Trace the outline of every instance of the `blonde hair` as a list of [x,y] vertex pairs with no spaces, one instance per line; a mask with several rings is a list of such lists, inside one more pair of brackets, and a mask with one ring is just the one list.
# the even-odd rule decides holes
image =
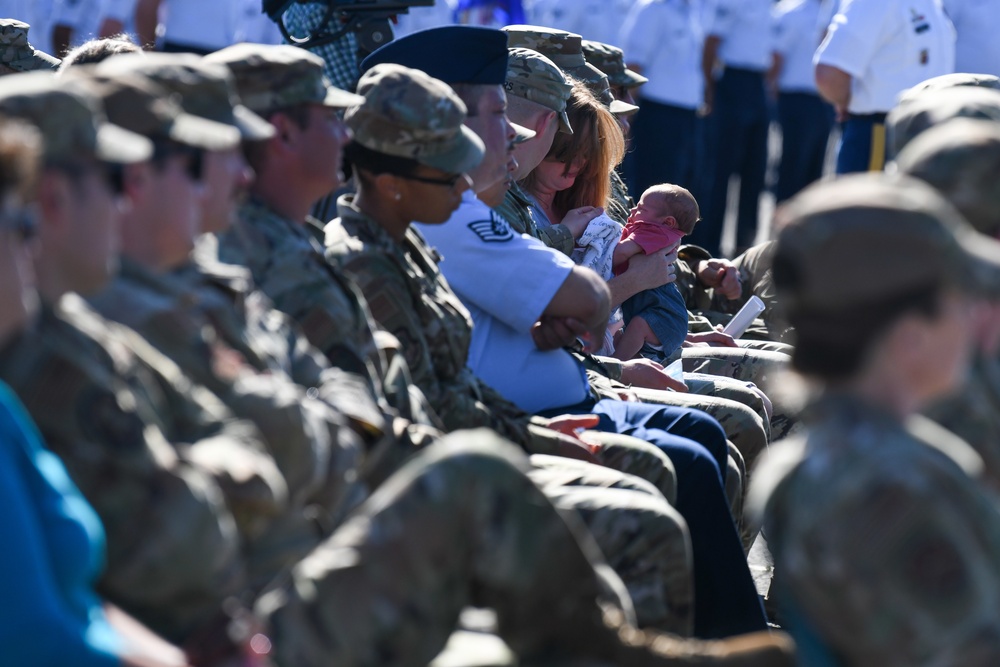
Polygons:
[[[558,133],[545,159],[565,163],[567,171],[576,162],[581,160],[585,163],[571,187],[556,194],[553,203],[556,212],[562,214],[582,206],[604,207],[611,194],[610,172],[624,159],[625,141],[620,127],[614,117],[584,85],[576,82],[566,109],[574,134]],[[520,183],[529,192],[533,191],[536,177],[532,171]]]

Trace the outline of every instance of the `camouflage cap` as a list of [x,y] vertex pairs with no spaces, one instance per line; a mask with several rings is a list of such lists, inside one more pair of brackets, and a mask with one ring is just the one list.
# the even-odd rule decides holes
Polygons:
[[946,197],[980,233],[996,237],[1000,232],[1000,124],[979,120],[959,118],[950,120],[923,133],[901,151],[895,163],[900,172],[928,182]]
[[103,112],[98,98],[75,82],[56,78],[55,74],[47,72],[35,72],[0,78],[0,115],[23,119],[37,126],[44,140],[43,159],[48,164],[57,164],[81,158],[90,158],[119,163],[131,163],[146,160],[152,155],[153,146],[149,140],[108,122]]
[[508,34],[508,48],[521,47],[534,50],[546,56],[567,74],[588,84],[597,84],[607,78],[600,70],[586,62],[582,49],[582,36],[559,29],[530,25],[510,25],[501,29]]
[[13,19],[0,19],[0,65],[4,66],[18,72],[24,72],[38,70],[57,70],[61,60],[34,48],[28,41],[29,24]]
[[121,74],[135,73],[147,77],[174,95],[178,96],[181,107],[187,113],[231,126],[239,130],[243,140],[255,141],[269,139],[274,135],[274,126],[241,104],[235,89],[235,81],[226,66],[206,62],[201,58],[192,54],[149,53],[145,54],[129,54],[113,57],[97,65],[95,72],[111,77]]
[[586,61],[594,66],[606,75],[611,85],[632,88],[640,86],[648,82],[647,78],[627,68],[625,64],[624,53],[621,49],[612,45],[590,40],[583,40],[582,45],[583,53]]
[[234,76],[239,95],[243,103],[253,111],[263,114],[276,109],[309,103],[314,103],[336,108],[345,108],[363,103],[362,97],[331,86],[323,73],[324,62],[322,58],[304,49],[289,45],[271,45],[240,43],[205,56],[204,61],[212,63],[220,63],[228,67]]
[[572,92],[572,84],[555,64],[549,59],[536,51],[525,48],[510,48],[504,87],[507,94],[535,102],[555,112],[559,120],[559,131],[572,134],[572,130],[566,111],[566,104]]
[[421,163],[453,174],[466,173],[482,161],[485,149],[482,140],[464,124],[467,110],[464,104],[448,85],[420,71],[395,64],[376,64],[361,77],[357,88],[364,102],[346,111],[345,122],[352,130],[355,141],[369,149],[390,155],[409,158]]
[[811,186],[780,208],[776,222],[780,229],[773,262],[774,279],[784,308],[793,322],[822,320],[824,316],[902,296],[915,290],[941,286],[954,286],[982,293],[995,293],[1000,285],[1000,243],[975,231],[945,199],[927,184],[912,178],[878,173],[853,174]]
[[895,107],[888,115],[886,122],[887,140],[889,157],[894,157],[910,141],[926,129],[950,119],[961,117],[1000,121],[1000,91],[981,87],[954,87],[943,89],[926,91]]
[[226,150],[237,146],[240,141],[240,133],[235,127],[213,121],[184,112],[177,101],[177,97],[147,78],[134,73],[106,76],[89,67],[79,67],[72,76],[73,69],[67,71],[63,78],[75,77],[94,91],[103,103],[105,111],[112,122],[136,133],[154,140],[170,140],[197,148],[213,151]]
[[964,73],[953,73],[930,78],[901,93],[898,100],[900,104],[909,101],[914,97],[924,92],[957,87],[982,87],[996,89],[1000,89],[1000,77],[988,74]]

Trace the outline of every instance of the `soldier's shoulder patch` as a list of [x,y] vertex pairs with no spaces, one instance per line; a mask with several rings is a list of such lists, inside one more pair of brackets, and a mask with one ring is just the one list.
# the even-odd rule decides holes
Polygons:
[[499,243],[508,242],[514,238],[514,232],[506,220],[491,212],[489,218],[475,221],[468,223],[469,229],[479,237],[483,242],[490,243]]

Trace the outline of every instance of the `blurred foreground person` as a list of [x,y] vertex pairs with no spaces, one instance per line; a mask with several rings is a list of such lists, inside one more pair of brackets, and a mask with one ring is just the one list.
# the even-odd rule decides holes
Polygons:
[[1000,634],[994,610],[1000,598],[1000,518],[994,500],[977,481],[983,461],[965,442],[915,413],[931,401],[957,389],[963,381],[984,315],[981,299],[1000,284],[1000,244],[976,232],[932,188],[912,179],[863,174],[806,189],[779,213],[780,232],[774,257],[774,281],[798,337],[792,366],[815,385],[816,395],[804,416],[807,432],[774,447],[756,473],[750,503],[764,513],[768,542],[783,587],[777,592],[786,626],[803,642],[808,659],[834,657],[836,664],[989,665],[1000,659]]

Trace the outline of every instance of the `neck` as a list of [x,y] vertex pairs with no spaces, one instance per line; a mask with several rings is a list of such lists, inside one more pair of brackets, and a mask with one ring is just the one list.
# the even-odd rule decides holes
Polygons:
[[875,406],[900,419],[904,418],[918,411],[922,402],[912,389],[911,383],[900,374],[884,368],[880,370],[869,368],[856,377],[842,383],[830,385],[827,389],[855,396],[867,404]]
[[411,223],[409,217],[396,210],[395,200],[390,197],[386,197],[368,194],[363,186],[359,185],[357,193],[354,198],[354,205],[363,213],[383,229],[396,241],[402,241]]
[[545,211],[549,219],[552,224],[557,224],[561,221],[562,216],[558,214],[554,207],[554,198],[557,192],[556,191],[539,186],[536,190],[531,192],[532,195],[538,203],[541,208]]
[[34,264],[36,276],[36,284],[39,294],[45,303],[55,303],[62,295],[74,290],[72,277],[63,270],[65,264],[50,251],[44,250],[36,257]]
[[275,170],[265,169],[263,173],[258,176],[252,190],[252,197],[283,218],[303,225],[313,206],[323,195],[313,196],[302,188],[298,183],[297,179],[287,178],[272,172]]

